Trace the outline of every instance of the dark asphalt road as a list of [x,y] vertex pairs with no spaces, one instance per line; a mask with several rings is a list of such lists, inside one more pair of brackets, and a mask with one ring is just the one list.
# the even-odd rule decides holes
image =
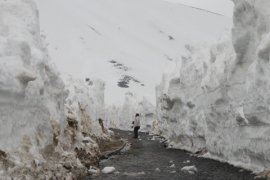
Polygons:
[[[116,172],[109,174],[102,174],[97,177],[88,177],[84,180],[89,180],[93,179],[100,180],[136,180],[140,179],[145,180],[254,180],[255,175],[248,171],[237,168],[228,164],[208,159],[190,156],[188,152],[184,151],[164,148],[163,144],[159,143],[159,141],[153,141],[151,136],[141,133],[140,134],[141,140],[133,139],[131,132],[119,131],[115,131],[116,134],[124,138],[128,139],[130,143],[132,143],[131,149],[119,155],[113,156],[106,160],[101,162],[101,168],[107,166],[113,166],[116,168]],[[181,167],[195,165],[199,171],[193,175],[181,171]],[[183,163],[189,159],[190,163]],[[175,167],[170,167],[171,164],[175,164]],[[161,170],[157,172],[156,167]],[[173,160],[173,163],[169,162]]]

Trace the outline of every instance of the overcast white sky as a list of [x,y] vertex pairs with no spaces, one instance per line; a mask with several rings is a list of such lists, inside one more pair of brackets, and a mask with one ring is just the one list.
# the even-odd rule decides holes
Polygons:
[[233,9],[233,2],[230,0],[167,0],[165,1],[180,3],[196,7],[204,9],[215,12],[221,14],[226,15],[224,16],[232,17]]

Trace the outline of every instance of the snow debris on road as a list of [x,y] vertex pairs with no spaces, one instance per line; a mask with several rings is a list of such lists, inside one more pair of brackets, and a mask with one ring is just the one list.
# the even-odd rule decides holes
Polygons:
[[160,172],[161,170],[158,168],[155,169],[156,172]]
[[125,146],[121,151],[121,153],[128,151],[131,147],[131,143],[128,143],[126,140],[126,145]]
[[190,163],[190,160],[187,160],[182,163],[186,164]]
[[168,166],[171,168],[175,168],[175,164],[170,165],[172,166]]
[[99,174],[100,172],[100,170],[95,167],[91,166],[90,167],[88,171],[90,174],[95,175]]
[[143,172],[125,172],[124,175],[128,176],[132,176],[137,177],[138,176],[145,175],[145,172],[141,171]]
[[198,171],[196,167],[194,166],[186,166],[182,168],[181,171],[189,173],[189,174],[193,174]]
[[240,169],[239,172],[244,172],[244,169]]
[[115,167],[106,167],[102,169],[102,173],[104,174],[108,174],[114,172],[116,170]]

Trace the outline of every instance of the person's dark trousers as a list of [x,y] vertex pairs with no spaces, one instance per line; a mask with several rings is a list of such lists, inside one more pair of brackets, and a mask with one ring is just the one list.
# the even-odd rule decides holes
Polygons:
[[138,138],[138,130],[141,128],[138,126],[134,128],[134,138]]

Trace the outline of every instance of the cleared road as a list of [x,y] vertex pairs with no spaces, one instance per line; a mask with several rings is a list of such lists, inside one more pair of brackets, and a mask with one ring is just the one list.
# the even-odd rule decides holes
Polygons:
[[[111,174],[102,174],[97,177],[88,177],[84,179],[88,180],[92,179],[101,180],[136,180],[140,179],[145,180],[254,180],[255,175],[248,171],[237,168],[228,164],[208,159],[190,156],[188,152],[180,150],[168,149],[164,148],[164,145],[157,140],[151,140],[153,137],[140,132],[140,139],[132,139],[132,132],[118,131],[118,130],[114,133],[123,138],[128,139],[131,144],[132,142],[131,149],[119,155],[113,156],[108,159],[101,162],[101,168],[108,166],[112,166],[116,168],[115,172]],[[188,166],[194,166],[197,168],[197,172],[191,174],[187,172],[181,171],[181,168]]]

